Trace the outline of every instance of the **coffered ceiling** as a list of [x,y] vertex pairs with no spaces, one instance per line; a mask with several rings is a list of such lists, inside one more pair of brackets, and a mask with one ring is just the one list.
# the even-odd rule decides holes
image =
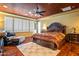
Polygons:
[[[20,15],[25,17],[38,18],[44,17],[52,15],[59,13],[65,12],[67,11],[62,11],[63,8],[70,7],[71,9],[69,10],[71,10],[79,8],[79,4],[77,3],[37,3],[39,4],[35,3],[0,3],[0,11],[1,11],[14,14]],[[43,16],[37,15],[35,12],[35,8],[36,10],[37,4],[40,10],[45,10],[46,11]]]

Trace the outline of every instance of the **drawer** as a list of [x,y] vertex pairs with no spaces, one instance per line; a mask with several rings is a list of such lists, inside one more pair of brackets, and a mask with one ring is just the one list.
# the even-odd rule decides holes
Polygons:
[[73,33],[71,33],[67,35],[68,40],[67,38],[68,42],[70,41],[73,42],[79,42],[79,34]]

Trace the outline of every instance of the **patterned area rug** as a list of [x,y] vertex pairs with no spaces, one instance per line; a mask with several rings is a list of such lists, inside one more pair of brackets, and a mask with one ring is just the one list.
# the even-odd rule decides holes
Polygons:
[[24,56],[55,56],[61,51],[59,50],[53,50],[49,48],[44,47],[33,42],[29,42],[29,43],[22,44],[17,46],[18,49],[22,52]]

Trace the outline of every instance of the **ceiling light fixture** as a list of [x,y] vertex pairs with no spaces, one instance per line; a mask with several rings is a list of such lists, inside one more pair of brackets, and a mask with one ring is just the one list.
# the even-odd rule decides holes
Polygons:
[[32,14],[32,12],[27,12],[30,14]]
[[36,13],[35,16],[38,16]]
[[28,12],[30,16],[33,16],[33,13],[32,12]]

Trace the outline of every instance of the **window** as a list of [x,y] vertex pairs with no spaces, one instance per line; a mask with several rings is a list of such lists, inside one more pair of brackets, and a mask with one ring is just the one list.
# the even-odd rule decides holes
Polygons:
[[18,32],[23,32],[23,29],[22,31],[23,27],[23,19],[18,19]]
[[39,20],[38,25],[38,33],[42,32],[41,31],[41,22]]
[[13,24],[14,28],[14,32],[18,32],[19,28],[19,19],[18,18],[14,18],[14,26]]
[[14,18],[14,31],[17,32],[29,32],[29,20],[22,19],[16,18]]
[[12,17],[8,17],[6,16],[4,20],[4,25],[5,23],[4,28],[5,29],[3,30],[8,31],[12,32],[13,30],[13,18]]
[[6,16],[4,21],[5,23],[5,29],[4,27],[5,31],[14,32],[33,32],[35,28],[34,29],[35,25],[35,23],[34,25],[35,21],[23,19],[19,18],[15,18],[7,16]]
[[40,21],[36,21],[35,24],[35,29],[37,33],[40,33],[41,31],[42,26],[41,28],[41,22]]
[[30,27],[29,25],[30,29],[30,32],[33,32],[35,28],[34,27],[34,21],[30,21]]
[[23,32],[29,32],[29,20],[23,20]]

